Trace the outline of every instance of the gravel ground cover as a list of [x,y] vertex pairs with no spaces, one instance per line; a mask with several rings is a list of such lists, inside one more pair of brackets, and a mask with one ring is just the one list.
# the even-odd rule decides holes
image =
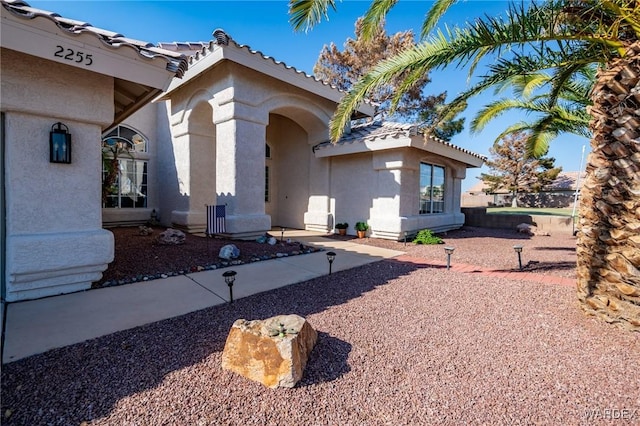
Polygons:
[[[234,304],[215,307],[44,353],[2,366],[2,425],[304,425],[601,424],[607,420],[617,420],[616,424],[640,424],[640,381],[636,370],[640,364],[640,333],[626,332],[584,315],[576,305],[575,288],[489,277],[390,261],[383,261],[238,300]],[[238,318],[258,319],[291,312],[306,317],[320,335],[301,381],[294,389],[269,389],[220,368],[221,354],[230,325]],[[483,262],[502,254],[512,253],[512,241],[502,245],[488,243],[468,259]],[[534,253],[538,237],[521,241]],[[458,244],[454,256],[461,261],[466,258]],[[442,246],[434,252],[442,260]],[[369,245],[383,243],[361,240]],[[551,247],[548,239],[541,247]]]
[[[444,246],[450,246],[455,248],[451,261],[490,269],[503,270],[511,270],[519,268],[518,258],[513,248],[514,244],[523,246],[522,259],[523,271],[546,274],[569,278],[575,278],[576,254],[576,238],[568,233],[559,233],[548,236],[528,236],[509,229],[495,229],[472,227],[464,227],[457,230],[438,235],[443,239],[444,245],[422,245],[371,238],[359,239],[354,239],[354,242],[403,251],[412,256],[435,260],[446,261]],[[353,237],[334,236],[331,238],[353,239]]]
[[[151,226],[152,234],[142,236],[138,227],[119,227],[109,229],[114,234],[115,250],[115,258],[104,273],[100,281],[93,283],[92,288],[99,288],[127,284],[144,280],[162,278],[163,275],[168,276],[226,267],[232,265],[268,260],[284,255],[289,256],[307,254],[316,250],[312,247],[302,246],[298,243],[280,241],[280,236],[274,236],[278,242],[273,245],[252,241],[205,237],[186,233],[184,245],[164,245],[157,243],[158,236],[167,228]],[[241,252],[238,258],[228,261],[219,258],[220,249],[227,244],[234,244]]]

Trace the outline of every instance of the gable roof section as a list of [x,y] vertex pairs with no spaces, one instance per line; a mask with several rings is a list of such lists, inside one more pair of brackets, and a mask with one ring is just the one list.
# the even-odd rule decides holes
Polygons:
[[[229,60],[277,79],[306,91],[338,103],[345,94],[334,86],[328,84],[296,68],[263,53],[252,49],[247,45],[236,43],[224,30],[216,29],[213,33],[214,40],[207,42],[186,42],[158,43],[161,48],[190,55],[188,59],[189,63],[189,68],[182,80],[174,80],[168,89],[166,94],[160,99],[166,99],[171,92],[220,62],[224,60]],[[372,117],[375,111],[373,106],[369,104],[362,104],[354,114],[354,118]]]
[[459,161],[470,167],[480,167],[486,159],[486,157],[457,146],[451,143],[432,136],[425,141],[424,134],[418,131],[418,127],[414,124],[376,121],[355,126],[338,141],[334,144],[328,141],[315,145],[313,149],[316,157],[326,157],[406,147],[411,147]]
[[[188,64],[186,56],[176,52],[159,48],[150,43],[125,37],[121,34],[95,27],[88,23],[62,17],[57,13],[30,7],[28,3],[18,0],[0,0],[2,7],[2,47],[114,77],[114,124],[118,123],[149,102],[169,86],[169,82],[175,77],[181,78],[187,70]],[[60,47],[82,53],[82,61],[69,60],[55,54]],[[91,61],[86,59],[86,55],[91,55]]]

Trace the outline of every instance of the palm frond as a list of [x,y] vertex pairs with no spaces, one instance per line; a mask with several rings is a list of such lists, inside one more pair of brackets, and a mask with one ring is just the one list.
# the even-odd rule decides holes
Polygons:
[[372,40],[375,36],[390,9],[394,7],[398,0],[373,0],[368,10],[364,16],[362,22],[362,36],[364,40]]
[[436,0],[431,8],[428,12],[422,25],[421,33],[421,37],[424,38],[434,29],[440,19],[453,4],[457,2],[457,0]]
[[321,22],[323,18],[328,20],[328,15],[329,7],[336,11],[336,4],[335,0],[290,0],[289,5],[289,13],[290,17],[289,21],[295,31],[308,31]]

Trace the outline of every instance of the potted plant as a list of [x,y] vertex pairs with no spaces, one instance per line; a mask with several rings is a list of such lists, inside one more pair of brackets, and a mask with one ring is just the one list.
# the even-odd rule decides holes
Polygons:
[[366,232],[369,228],[369,225],[365,222],[358,222],[355,224],[355,228],[357,232],[358,238],[363,238],[366,236]]
[[335,226],[339,233],[339,235],[346,235],[346,229],[347,229],[349,225],[345,222],[346,223],[337,223]]

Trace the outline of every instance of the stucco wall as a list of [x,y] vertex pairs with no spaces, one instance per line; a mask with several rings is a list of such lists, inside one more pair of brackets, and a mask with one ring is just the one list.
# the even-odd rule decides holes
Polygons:
[[[163,217],[169,213],[171,221],[191,230],[203,229],[205,223],[204,206],[194,195],[203,187],[211,194],[215,203],[227,205],[227,232],[239,236],[257,235],[271,229],[272,219],[266,210],[278,217],[279,225],[290,227],[303,227],[309,196],[309,162],[312,144],[328,137],[327,124],[335,106],[332,102],[247,68],[225,61],[170,93],[169,114],[171,149],[162,148],[163,152],[173,156],[174,169],[168,161],[162,160],[163,173],[177,180],[179,194],[175,194],[175,183],[168,187],[174,193],[163,195],[169,201],[163,204]],[[276,205],[265,206],[264,191],[265,143],[271,119],[276,121],[272,128],[277,148],[282,148],[279,159],[274,159]],[[209,119],[215,129],[215,155],[208,152],[207,143],[194,144],[192,123],[197,120],[202,124]],[[215,167],[199,167],[197,172],[193,171],[194,161],[215,156]],[[207,119],[193,113],[204,104],[212,111]],[[213,179],[202,174],[199,170],[216,170]],[[286,168],[288,176],[281,175]]]
[[[7,301],[13,301],[63,293],[89,287],[91,282],[99,279],[102,272],[113,258],[113,235],[102,229],[100,177],[101,164],[100,143],[101,128],[109,124],[113,116],[113,79],[83,70],[54,63],[8,50],[2,50],[1,72],[2,110],[5,114],[6,160],[6,201],[7,265],[6,269]],[[59,120],[67,125],[72,136],[72,164],[54,164],[49,162],[49,133],[53,124]]]
[[[330,159],[331,169],[330,187],[331,201],[331,212],[335,217],[335,223],[346,222],[350,225],[347,231],[350,235],[355,235],[354,225],[358,221],[367,221],[370,226],[369,236],[397,240],[403,238],[405,230],[410,236],[422,229],[443,231],[461,227],[464,222],[464,216],[460,211],[460,199],[461,181],[466,171],[464,164],[413,148],[399,148],[373,152],[335,156]],[[423,215],[419,214],[419,166],[421,161],[445,166],[445,213]]]

